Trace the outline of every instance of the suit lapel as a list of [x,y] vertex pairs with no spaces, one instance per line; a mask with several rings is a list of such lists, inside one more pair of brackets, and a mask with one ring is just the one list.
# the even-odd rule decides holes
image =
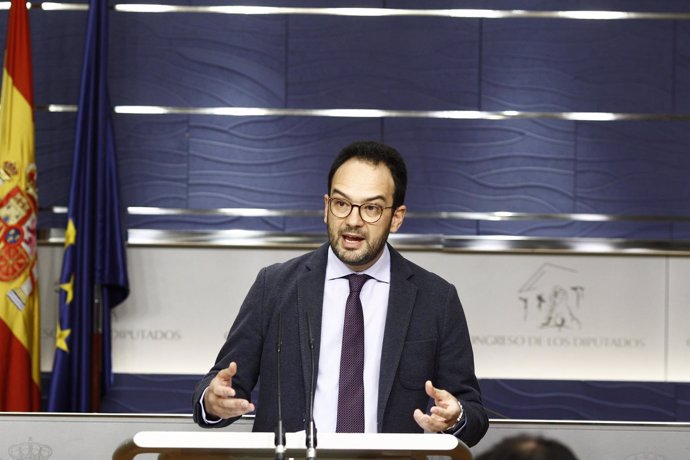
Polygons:
[[[310,398],[312,371],[312,353],[309,345],[310,341],[309,327],[311,327],[311,337],[314,343],[314,352],[313,363],[315,380],[318,369],[324,286],[328,244],[317,249],[305,264],[305,271],[298,277],[297,300],[298,319],[303,376],[306,401],[309,402]],[[307,312],[309,319],[309,325],[307,321]]]
[[381,360],[379,382],[379,394],[377,412],[377,420],[380,431],[383,416],[391,390],[403,349],[416,296],[417,288],[409,279],[412,273],[403,257],[389,245],[391,256],[391,281]]

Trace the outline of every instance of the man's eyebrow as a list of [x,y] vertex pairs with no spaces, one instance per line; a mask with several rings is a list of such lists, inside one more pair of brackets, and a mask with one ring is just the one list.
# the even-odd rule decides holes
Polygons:
[[[385,197],[382,195],[378,195],[376,196],[370,197],[364,200],[363,203],[369,203],[377,200],[386,201]],[[341,191],[336,188],[334,188],[332,193],[331,194],[331,195],[336,194],[343,195],[341,196],[351,201],[353,200],[348,196],[348,195]]]

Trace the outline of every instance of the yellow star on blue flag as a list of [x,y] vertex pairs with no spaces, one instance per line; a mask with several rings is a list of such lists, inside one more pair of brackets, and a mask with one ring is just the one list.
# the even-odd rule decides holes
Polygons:
[[67,344],[67,339],[71,333],[71,329],[67,329],[63,330],[58,322],[57,326],[56,337],[56,347],[62,350],[67,353],[69,353],[69,348]]
[[65,291],[67,295],[66,298],[66,304],[68,305],[72,302],[74,290],[74,274],[72,274],[69,281],[67,283],[63,283],[59,285],[60,288]]
[[65,234],[65,240],[64,247],[66,248],[71,245],[74,245],[76,240],[76,228],[73,219],[69,218],[66,229]]

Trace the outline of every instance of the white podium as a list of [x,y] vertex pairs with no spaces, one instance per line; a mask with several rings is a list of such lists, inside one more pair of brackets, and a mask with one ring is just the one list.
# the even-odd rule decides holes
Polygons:
[[[120,445],[113,454],[112,460],[130,460],[141,454],[158,454],[158,459],[201,459],[205,460],[220,459],[274,459],[274,433],[250,433],[214,431],[200,432],[141,431]],[[317,435],[317,458],[322,460],[335,459],[347,459],[425,460],[429,456],[445,456],[457,460],[472,460],[472,455],[467,446],[452,435],[443,434],[349,434],[323,433]],[[285,458],[304,459],[306,453],[304,432],[287,434]]]

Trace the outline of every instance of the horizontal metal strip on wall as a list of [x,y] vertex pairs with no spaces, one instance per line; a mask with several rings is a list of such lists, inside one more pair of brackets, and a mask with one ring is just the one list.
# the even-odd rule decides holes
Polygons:
[[142,13],[206,13],[229,14],[270,15],[321,15],[367,17],[385,17],[400,16],[493,19],[520,18],[542,18],[588,20],[622,20],[629,19],[690,20],[690,13],[633,12],[621,11],[565,11],[511,10],[473,9],[406,9],[384,8],[304,8],[282,7],[248,6],[196,6],[117,4],[113,7],[116,11]]
[[[553,220],[577,222],[690,222],[690,216],[684,215],[629,215],[594,213],[534,213],[498,211],[492,212],[458,212],[452,211],[418,212],[411,211],[406,213],[406,218],[481,221],[536,221]],[[312,217],[321,218],[324,210],[298,210],[254,208],[210,208],[206,209],[149,207],[131,206],[126,209],[127,215],[150,216],[197,216],[220,217]],[[41,207],[39,211],[57,214],[65,214],[69,211],[66,206]]]
[[[350,109],[293,109],[237,107],[181,107],[159,106],[128,106],[114,106],[113,111],[118,114],[141,115],[199,115],[253,117],[269,116],[274,117],[325,117],[348,118],[410,118],[433,119],[482,120],[539,119],[598,122],[621,121],[690,121],[690,114],[621,113],[601,112],[538,112],[509,110],[505,111],[443,110],[432,111],[410,110]],[[67,113],[76,112],[78,107],[74,105],[49,104],[36,106],[36,110],[57,113]]]
[[[400,234],[390,234],[391,242],[400,248],[411,250],[459,252],[551,253],[569,254],[676,255],[690,255],[690,240],[650,240],[614,238],[584,238],[580,237],[558,238],[514,236],[505,235],[478,236],[427,234]],[[272,232],[248,230],[214,230],[190,231],[143,229],[128,229],[128,242],[129,246],[272,248],[313,248],[325,242],[326,234]],[[553,220],[587,222],[657,221],[676,222],[690,222],[690,216],[615,215],[586,213],[558,214],[500,212],[410,212],[405,217],[425,219],[449,219],[483,221],[498,221]],[[322,210],[275,210],[251,208],[186,209],[176,208],[127,207],[128,215],[169,216],[291,217],[322,217]],[[39,244],[64,245],[64,228],[39,229]],[[40,211],[63,215],[68,211],[66,207],[42,208]]]
[[[678,12],[646,12],[587,10],[546,11],[542,10],[506,10],[461,8],[455,9],[409,9],[387,8],[352,8],[348,7],[336,8],[279,7],[263,6],[245,6],[239,5],[209,6],[152,4],[115,4],[110,7],[116,11],[132,13],[193,13],[247,15],[317,15],[363,17],[391,17],[395,16],[424,17],[466,18],[483,19],[539,18],[581,20],[690,20],[690,13]],[[29,4],[30,8],[51,11],[88,11],[88,4],[51,2],[34,2]],[[0,2],[0,10],[8,10],[10,2]]]
[[[642,240],[595,238],[553,238],[506,236],[461,236],[426,234],[390,234],[389,239],[396,248],[407,250],[459,252],[562,254],[617,255],[669,255],[686,256],[690,255],[690,240]],[[128,234],[128,246],[133,247],[209,247],[278,249],[313,248],[326,242],[326,234],[292,234],[288,233],[242,230],[198,231],[184,231],[141,229],[129,229]],[[37,242],[42,245],[64,245],[64,229],[40,229]]]

